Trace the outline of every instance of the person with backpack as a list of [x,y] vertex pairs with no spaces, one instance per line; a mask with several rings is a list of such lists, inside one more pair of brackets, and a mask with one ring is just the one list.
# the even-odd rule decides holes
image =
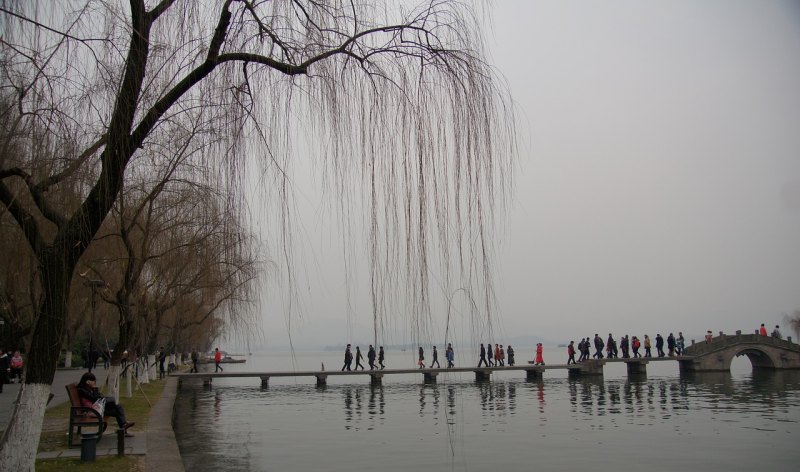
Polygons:
[[448,363],[447,367],[449,368],[453,368],[454,366],[454,350],[451,343],[448,343],[448,346],[446,352],[446,358]]

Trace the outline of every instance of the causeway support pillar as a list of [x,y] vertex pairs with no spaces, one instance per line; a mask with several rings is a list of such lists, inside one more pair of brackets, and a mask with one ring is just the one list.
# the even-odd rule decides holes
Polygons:
[[525,370],[526,374],[526,380],[532,381],[533,380],[541,380],[543,376],[543,369],[539,368],[537,369],[527,369]]
[[269,376],[260,376],[261,382],[261,388],[268,388],[269,384]]
[[637,360],[635,361],[626,361],[627,371],[629,376],[642,375],[646,375],[647,371],[646,367],[649,361],[643,361]]
[[487,369],[483,370],[475,370],[475,380],[478,381],[489,381],[491,376],[491,370]]
[[212,378],[210,377],[203,377],[202,380],[202,385],[205,387],[210,387],[212,382]]
[[327,375],[325,374],[319,374],[315,376],[316,378],[316,385],[317,387],[326,386],[327,384]]
[[579,364],[580,367],[577,369],[570,369],[569,372],[570,375],[587,376],[603,376],[603,367],[606,361],[600,360],[588,360]]
[[434,371],[432,372],[425,372],[423,373],[424,377],[424,383],[429,384],[435,384],[436,382],[436,378],[438,374],[439,373]]
[[[381,373],[371,373],[370,375],[371,381],[370,379],[370,384],[374,386],[375,385],[380,385],[382,384],[382,380],[383,374]],[[435,377],[434,380],[435,382]]]

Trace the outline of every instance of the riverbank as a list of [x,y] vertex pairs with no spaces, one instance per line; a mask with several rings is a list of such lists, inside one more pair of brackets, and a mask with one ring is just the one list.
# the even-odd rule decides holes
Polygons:
[[[183,472],[184,468],[172,428],[172,411],[177,390],[177,379],[173,377],[154,381],[135,389],[131,398],[121,398],[128,417],[137,424],[132,430],[134,437],[125,439],[125,457],[118,457],[116,438],[112,430],[107,432],[97,446],[97,461],[92,464],[80,463],[80,448],[68,449],[66,442],[66,434],[68,426],[68,401],[64,386],[78,380],[83,370],[79,369],[59,369],[56,373],[52,388],[53,398],[46,409],[35,469],[43,471],[68,470],[99,471],[112,470],[116,472],[135,471],[154,471]],[[6,385],[0,397],[0,431],[6,428],[19,391],[19,384]],[[97,377],[102,378],[102,370]]]

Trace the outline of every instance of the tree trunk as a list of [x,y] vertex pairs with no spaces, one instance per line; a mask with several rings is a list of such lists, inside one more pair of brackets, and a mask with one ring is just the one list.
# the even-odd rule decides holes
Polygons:
[[132,396],[132,374],[130,366],[126,371],[126,392],[127,398],[131,398]]
[[11,471],[26,471],[35,469],[35,457],[38,447],[46,404],[50,394],[63,338],[69,289],[73,265],[69,260],[66,252],[59,249],[47,248],[40,257],[42,268],[40,275],[42,282],[42,303],[37,318],[27,364],[24,382],[20,387],[17,405],[12,414],[0,445],[0,469]]
[[13,412],[3,436],[2,447],[0,447],[0,469],[7,471],[19,471],[23,472],[35,470],[35,459],[47,401],[51,390],[51,385],[42,383],[30,384],[26,382],[21,384],[17,399],[17,405]]

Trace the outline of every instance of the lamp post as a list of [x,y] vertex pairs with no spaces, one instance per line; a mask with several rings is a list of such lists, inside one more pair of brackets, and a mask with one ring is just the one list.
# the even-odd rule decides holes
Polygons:
[[102,280],[96,279],[89,279],[84,283],[91,288],[92,295],[91,298],[91,309],[90,332],[90,336],[89,345],[87,349],[87,353],[88,371],[91,372],[94,364],[93,355],[93,340],[95,320],[96,298],[97,289],[105,287],[106,283]]

